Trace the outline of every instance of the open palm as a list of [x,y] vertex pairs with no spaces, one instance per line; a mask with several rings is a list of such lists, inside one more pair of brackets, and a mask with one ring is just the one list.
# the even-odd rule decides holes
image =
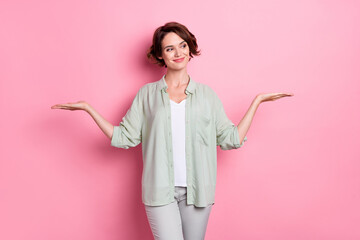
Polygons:
[[51,109],[59,109],[72,110],[70,111],[77,110],[85,110],[88,104],[84,101],[78,101],[78,102],[62,104],[57,104],[52,106]]
[[284,97],[289,97],[295,95],[291,93],[265,93],[263,94],[259,94],[258,97],[259,98],[261,102],[269,101],[273,101]]

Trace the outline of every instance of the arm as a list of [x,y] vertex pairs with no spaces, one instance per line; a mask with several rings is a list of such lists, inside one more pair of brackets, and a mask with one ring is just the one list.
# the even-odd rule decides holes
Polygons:
[[238,128],[240,142],[243,141],[249,129],[256,111],[258,107],[262,102],[269,101],[273,101],[283,97],[293,96],[293,94],[291,93],[270,93],[268,94],[258,94],[253,101],[248,110],[237,126],[237,130]]
[[142,139],[141,132],[143,120],[142,107],[141,94],[141,90],[139,90],[134,99],[130,108],[127,112],[118,126],[114,126],[105,119],[93,108],[89,104],[84,101],[80,101],[75,103],[57,104],[51,107],[53,109],[78,110],[83,110],[90,114],[93,119],[104,133],[111,141],[111,145],[115,147],[127,149],[131,147],[134,147],[141,143]]
[[111,139],[113,134],[114,128],[114,126],[99,114],[92,106],[88,104],[86,109],[85,111],[90,114],[90,115],[106,136],[110,139]]
[[52,105],[51,109],[59,109],[72,110],[70,111],[77,110],[81,110],[85,111],[93,118],[96,123],[108,138],[112,138],[114,126],[110,123],[97,112],[91,105],[84,101],[79,101],[75,103],[60,104]]
[[242,142],[244,139],[249,129],[256,111],[261,102],[259,98],[258,99],[258,95],[253,101],[248,110],[237,126],[238,131],[239,135],[240,142]]

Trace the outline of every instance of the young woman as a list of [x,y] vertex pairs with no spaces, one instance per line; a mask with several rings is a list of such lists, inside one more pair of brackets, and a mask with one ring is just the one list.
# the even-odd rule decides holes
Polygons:
[[155,239],[168,240],[197,240],[204,239],[209,216],[214,201],[217,161],[216,146],[219,145],[222,150],[236,149],[242,146],[247,139],[246,135],[258,107],[262,102],[275,100],[294,95],[290,93],[276,93],[258,94],[254,99],[247,112],[236,127],[228,118],[221,102],[216,93],[207,85],[194,81],[187,72],[187,65],[191,58],[199,54],[196,38],[184,25],[174,22],[170,22],[155,30],[152,46],[148,49],[148,58],[153,60],[157,64],[166,68],[166,74],[158,81],[146,84],[139,90],[134,99],[130,108],[118,126],[114,126],[102,117],[91,105],[84,101],[74,103],[58,104],[50,107],[54,109],[77,110],[83,110],[90,114],[100,128],[111,141],[112,146],[128,149],[142,143],[143,161],[142,190],[142,198],[150,226]]

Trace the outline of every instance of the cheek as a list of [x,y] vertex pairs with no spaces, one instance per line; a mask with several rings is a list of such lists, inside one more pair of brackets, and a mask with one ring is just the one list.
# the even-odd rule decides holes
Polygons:
[[172,53],[170,52],[166,52],[162,55],[164,55],[164,58],[169,59],[173,58],[172,57]]
[[166,61],[168,60],[168,55],[165,53],[163,53],[162,56],[163,60]]

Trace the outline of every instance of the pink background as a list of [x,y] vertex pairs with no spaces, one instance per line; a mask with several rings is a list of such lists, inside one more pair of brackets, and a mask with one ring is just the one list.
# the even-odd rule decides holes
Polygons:
[[296,96],[260,105],[248,135],[248,140],[241,149],[230,151],[218,151],[218,178],[216,192],[216,202],[211,213],[206,236],[207,240],[230,239],[254,240],[341,239],[360,239],[360,149],[359,145],[360,121],[360,5],[359,1],[260,1],[170,1],[0,1],[0,106],[1,110],[0,201],[0,240],[58,240],[71,239],[84,240],[153,239],[141,200],[141,145],[128,150],[112,148],[110,142],[87,113],[49,109],[52,104],[86,100],[115,126],[121,121],[138,89],[146,83],[157,81],[163,76],[165,70],[147,62],[145,55],[155,29],[169,21],[177,21],[184,24],[196,35],[202,55],[190,61],[188,71],[194,80],[210,85],[220,96],[229,118],[236,124],[241,120],[256,94],[263,92],[292,92]]

